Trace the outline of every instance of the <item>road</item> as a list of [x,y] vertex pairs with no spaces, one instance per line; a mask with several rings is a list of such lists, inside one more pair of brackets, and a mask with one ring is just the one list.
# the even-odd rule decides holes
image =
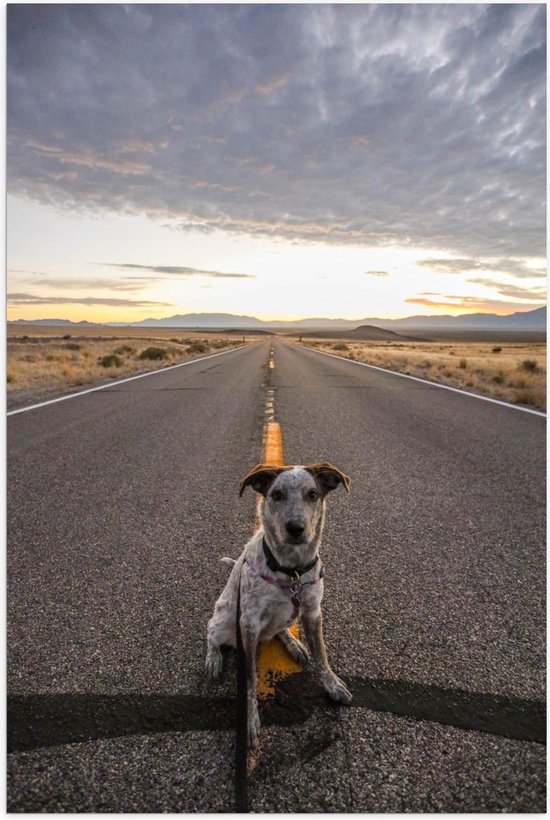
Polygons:
[[[19,812],[207,812],[233,810],[235,667],[230,653],[224,678],[214,685],[203,680],[204,628],[227,575],[219,557],[237,555],[254,527],[255,497],[250,491],[238,500],[238,480],[260,459],[268,380],[272,390],[287,464],[330,460],[352,477],[352,491],[331,493],[322,553],[326,569],[324,610],[326,638],[333,668],[348,681],[356,697],[351,708],[336,708],[317,694],[306,673],[285,680],[274,705],[264,707],[261,746],[248,780],[249,806],[255,812],[540,812],[545,810],[545,418],[332,358],[275,338],[8,418],[8,810]],[[274,348],[274,370],[266,370],[271,343]]]

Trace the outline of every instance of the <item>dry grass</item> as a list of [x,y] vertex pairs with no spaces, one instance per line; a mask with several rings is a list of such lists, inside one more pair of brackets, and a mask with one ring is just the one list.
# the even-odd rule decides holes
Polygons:
[[465,390],[515,404],[523,405],[540,410],[546,410],[546,343],[480,343],[476,342],[448,343],[426,342],[396,343],[356,342],[336,340],[304,342],[310,346],[345,357]]
[[223,337],[238,339],[242,340],[242,334],[235,332],[215,332],[188,330],[187,328],[163,327],[155,328],[126,326],[122,327],[103,325],[83,326],[75,326],[27,324],[20,324],[8,321],[7,328],[8,339],[20,339],[26,336],[33,339],[55,339],[69,337],[74,341],[85,339],[113,339],[117,340],[134,339],[165,341],[175,338],[205,338],[214,340]]
[[[140,328],[107,329],[87,328],[76,332],[62,327],[28,326],[24,328],[8,326],[7,360],[6,364],[8,397],[10,403],[61,393],[73,388],[158,369],[203,355],[229,349],[242,343],[242,336],[229,337],[219,334],[190,332],[185,329],[178,330],[173,328],[149,333]],[[151,347],[164,351],[163,358],[141,358],[142,353]]]

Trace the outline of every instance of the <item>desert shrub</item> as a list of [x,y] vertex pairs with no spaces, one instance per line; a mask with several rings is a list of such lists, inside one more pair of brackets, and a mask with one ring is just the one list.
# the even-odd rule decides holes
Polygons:
[[203,353],[205,352],[210,348],[207,342],[200,340],[195,340],[188,346],[187,351],[189,353]]
[[129,354],[135,352],[135,348],[132,347],[128,345],[122,345],[114,350],[114,353],[118,355]]
[[496,346],[492,348],[492,353],[497,354],[501,352],[502,351],[502,347],[500,346]]
[[224,347],[240,344],[240,339],[238,340],[220,339],[222,340],[215,340],[210,342],[211,347],[214,349],[218,349]]
[[14,371],[8,369],[7,372],[6,376],[7,380],[8,383],[12,383],[16,381],[16,377]]
[[81,344],[72,342],[73,343],[68,343],[64,346],[66,350],[76,351],[81,349]]
[[461,369],[466,369],[467,367],[467,360],[463,358],[461,360],[460,358],[459,367]]
[[523,361],[518,365],[519,369],[525,372],[532,373],[538,373],[539,369],[538,365],[536,361],[531,359],[527,359]]
[[349,350],[349,346],[347,344],[340,342],[339,342],[332,345],[332,349],[335,350],[341,351],[345,351]]
[[113,367],[120,367],[123,363],[121,358],[114,353],[97,358],[98,364],[104,368]]
[[539,409],[544,410],[546,409],[546,389],[544,385],[538,385],[540,386],[528,387],[519,394],[522,397],[519,399],[522,403],[526,403]]
[[493,375],[492,380],[494,382],[498,384],[502,384],[505,380],[505,376],[503,372],[499,371],[497,374]]
[[154,347],[149,347],[141,352],[138,357],[143,360],[160,360],[168,358],[168,352],[164,348]]
[[67,340],[71,338],[71,334],[66,334],[62,336],[63,341],[64,340]]

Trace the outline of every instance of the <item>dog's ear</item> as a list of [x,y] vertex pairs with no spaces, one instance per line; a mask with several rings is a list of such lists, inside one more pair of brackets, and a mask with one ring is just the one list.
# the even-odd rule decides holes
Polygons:
[[350,478],[330,463],[324,462],[311,465],[305,466],[306,470],[311,473],[320,485],[325,495],[332,490],[336,489],[341,482],[347,492],[349,492],[350,482]]
[[265,497],[270,485],[281,472],[289,468],[285,467],[260,464],[255,467],[244,477],[240,483],[240,490],[239,495],[241,496],[248,485],[252,486],[253,489]]

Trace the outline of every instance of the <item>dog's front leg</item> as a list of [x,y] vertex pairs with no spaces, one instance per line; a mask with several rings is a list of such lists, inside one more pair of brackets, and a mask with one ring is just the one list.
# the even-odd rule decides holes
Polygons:
[[259,739],[260,723],[257,700],[257,683],[256,660],[258,641],[258,632],[252,628],[250,624],[245,617],[241,616],[240,623],[241,635],[243,647],[247,663],[247,712],[248,734],[248,745],[251,749],[256,747]]
[[310,648],[316,674],[321,685],[333,700],[346,704],[352,703],[352,695],[342,680],[334,673],[329,664],[323,636],[321,610],[302,613],[301,620],[306,639]]

